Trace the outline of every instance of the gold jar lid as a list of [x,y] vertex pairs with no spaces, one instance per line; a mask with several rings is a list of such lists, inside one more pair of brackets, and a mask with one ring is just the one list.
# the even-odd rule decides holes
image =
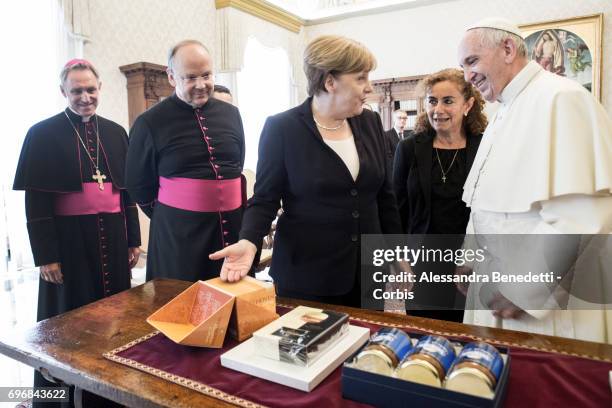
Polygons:
[[438,373],[438,370],[428,361],[421,359],[412,359],[403,361],[401,364],[395,371],[395,376],[401,379],[435,387],[441,387],[442,381]]
[[477,361],[466,360],[453,367],[453,371],[465,368],[471,368],[476,370],[486,377],[486,380],[492,389],[495,388],[496,383],[496,379],[489,369]]
[[398,365],[399,361],[397,356],[394,351],[390,349],[387,345],[379,344],[369,344],[366,348],[366,350],[378,350],[386,355],[389,360],[390,360],[392,367],[396,367]]
[[465,366],[454,370],[449,374],[444,384],[444,388],[476,396],[492,399],[494,396],[494,389],[489,377],[479,369],[473,367]]
[[384,375],[391,376],[393,372],[393,363],[387,354],[377,349],[366,349],[357,355],[354,366],[359,369]]

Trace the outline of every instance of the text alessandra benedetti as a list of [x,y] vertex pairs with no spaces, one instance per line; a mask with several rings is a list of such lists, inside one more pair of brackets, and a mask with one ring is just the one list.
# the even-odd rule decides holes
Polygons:
[[411,282],[412,283],[418,282],[441,283],[487,283],[551,283],[555,281],[555,276],[554,272],[550,272],[534,273],[530,271],[525,273],[505,274],[500,272],[494,271],[489,274],[456,274],[438,275],[431,272],[421,272],[418,277],[414,274],[406,272],[402,272],[398,274],[387,274],[379,271],[374,273],[373,278],[375,282],[382,283],[388,282],[393,283]]

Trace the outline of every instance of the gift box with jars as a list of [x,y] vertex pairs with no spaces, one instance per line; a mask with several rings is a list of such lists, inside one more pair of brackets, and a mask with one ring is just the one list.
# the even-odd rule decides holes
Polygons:
[[442,336],[410,334],[396,328],[383,327],[373,334],[365,345],[345,362],[342,370],[342,391],[345,398],[384,407],[477,407],[490,408],[502,406],[511,362],[508,350],[483,342],[471,342],[453,341]]

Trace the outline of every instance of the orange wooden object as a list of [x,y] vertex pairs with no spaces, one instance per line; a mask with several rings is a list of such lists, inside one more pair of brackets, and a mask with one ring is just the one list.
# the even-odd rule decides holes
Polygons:
[[231,294],[213,287],[202,281],[198,281],[148,317],[146,321],[176,343],[193,346],[222,348],[229,321],[233,308],[235,298]]
[[276,311],[275,289],[272,284],[260,281],[248,276],[237,282],[224,282],[219,278],[215,278],[205,282],[211,286],[236,296],[234,308],[231,316],[229,328],[230,335],[238,341],[242,341],[250,337],[252,333],[279,317]]

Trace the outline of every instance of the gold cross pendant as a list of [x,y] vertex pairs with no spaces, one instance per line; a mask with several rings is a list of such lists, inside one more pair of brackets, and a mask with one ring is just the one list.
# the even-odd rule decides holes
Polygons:
[[99,184],[99,188],[102,192],[104,189],[104,184],[103,180],[107,179],[105,175],[100,173],[99,169],[96,169],[96,175],[93,175],[92,178]]

